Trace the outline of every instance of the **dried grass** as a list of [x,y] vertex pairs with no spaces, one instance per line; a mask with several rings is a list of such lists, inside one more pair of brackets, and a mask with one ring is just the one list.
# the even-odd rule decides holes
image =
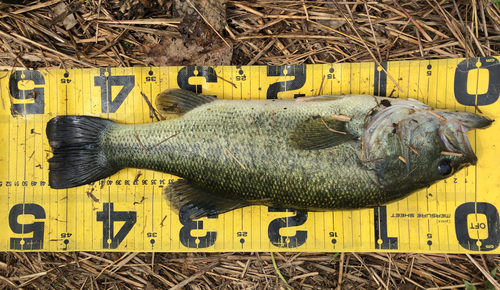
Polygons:
[[[275,253],[276,266],[273,265],[272,256],[268,253],[195,253],[90,253],[86,252],[64,253],[22,253],[13,252],[0,254],[0,288],[53,289],[232,289],[284,289],[288,287],[295,289],[334,289],[338,287],[342,289],[457,289],[465,288],[464,279],[481,290],[485,288],[485,269],[497,268],[500,261],[498,255],[479,255],[468,257],[461,255],[430,254],[344,253],[332,260],[333,253]],[[277,276],[276,267],[288,285]]]
[[[234,65],[260,64],[271,65],[430,59],[482,56],[498,56],[500,49],[500,9],[489,0],[434,0],[416,1],[412,0],[356,1],[231,1],[227,3],[227,24],[220,34],[234,44],[233,58],[227,61]],[[127,11],[120,11],[121,3],[115,0],[107,1],[68,2],[53,0],[26,5],[0,5],[0,70],[23,69],[144,66],[150,64],[146,44],[158,44],[165,39],[183,39],[182,19],[173,17],[173,1],[140,0],[140,5],[125,0],[131,8]],[[49,289],[229,289],[283,289],[287,287],[278,276],[269,253],[224,253],[218,254],[196,253],[52,253],[48,252],[32,253],[0,252],[0,288]],[[275,253],[276,266],[292,289],[459,289],[465,287],[464,280],[484,290],[489,270],[499,266],[498,255],[476,255],[357,253],[343,253],[332,260],[333,253]],[[62,3],[62,13],[54,8]]]
[[[228,63],[235,65],[260,64],[270,65],[405,60],[466,57],[500,55],[500,9],[488,0],[459,1],[455,0],[438,0],[413,1],[387,0],[378,2],[302,1],[259,1],[231,1],[227,2],[227,26],[220,32],[208,27],[214,34],[209,39],[220,40],[218,34],[233,42],[234,52]],[[106,67],[141,66],[152,64],[148,47],[170,39],[182,39],[186,36],[182,19],[172,17],[172,1],[143,0],[140,13],[126,12],[127,20],[120,11],[121,3],[117,1],[89,1],[82,5],[66,5],[60,0],[55,0],[32,5],[13,5],[0,7],[0,69]],[[199,24],[210,23],[209,17],[205,17]],[[57,5],[62,5],[58,11],[53,10]]]

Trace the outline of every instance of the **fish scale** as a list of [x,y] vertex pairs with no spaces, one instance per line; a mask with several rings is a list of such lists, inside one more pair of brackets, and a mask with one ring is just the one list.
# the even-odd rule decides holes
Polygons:
[[[289,147],[287,140],[290,132],[297,124],[313,115],[326,115],[339,114],[342,110],[342,104],[328,107],[321,103],[302,104],[292,101],[261,102],[257,101],[225,101],[221,100],[200,106],[178,119],[144,125],[117,125],[109,129],[103,142],[113,150],[113,162],[123,167],[143,168],[166,172],[186,178],[209,191],[230,199],[237,199],[242,196],[251,200],[259,200],[271,198],[266,204],[297,208],[351,208],[359,199],[356,186],[345,186],[349,181],[363,189],[364,198],[368,204],[376,204],[384,201],[381,188],[372,182],[366,170],[352,171],[348,176],[340,174],[347,168],[357,166],[356,154],[348,153],[353,151],[351,144],[340,146],[338,151],[306,151]],[[140,139],[145,148],[150,148],[176,133],[180,133],[146,153],[134,135]],[[239,165],[224,148],[228,149],[245,168]],[[295,201],[307,192],[308,198],[302,198],[300,204]],[[346,108],[347,114],[357,111],[353,109]],[[356,116],[352,114],[351,118],[364,118],[365,115]],[[342,166],[334,160],[342,159]],[[366,106],[375,106],[375,102]],[[355,101],[351,106],[357,106]],[[335,195],[325,194],[335,192]],[[251,124],[246,120],[252,120]]]
[[[467,149],[461,142],[469,143],[462,134],[454,133],[461,123],[457,121],[449,126],[435,115],[440,113],[455,117],[472,128],[488,127],[492,120],[470,113],[435,110],[415,100],[394,100],[364,95],[342,96],[323,96],[293,100],[221,100],[180,90],[171,90],[159,95],[156,104],[160,112],[167,114],[174,112],[182,114],[179,118],[147,124],[125,125],[93,117],[58,117],[49,122],[47,135],[54,149],[54,157],[49,160],[53,187],[73,186],[54,183],[64,179],[64,165],[60,162],[71,148],[92,148],[99,157],[83,167],[81,185],[126,168],[149,169],[172,174],[183,178],[165,190],[166,196],[179,212],[188,212],[191,218],[222,212],[249,205],[258,204],[286,208],[309,210],[351,209],[375,206],[396,200],[448,176],[452,173],[468,165],[473,159],[466,150],[462,156],[440,156],[444,146],[454,146]],[[98,139],[75,138],[75,145],[64,146],[58,138],[58,123],[75,125],[73,134],[86,136],[88,130],[96,122]],[[419,156],[409,153],[408,145],[418,144]],[[333,115],[347,116],[350,121],[338,121]],[[448,145],[443,145],[440,140],[451,136]],[[395,130],[393,124],[399,124],[400,131]]]

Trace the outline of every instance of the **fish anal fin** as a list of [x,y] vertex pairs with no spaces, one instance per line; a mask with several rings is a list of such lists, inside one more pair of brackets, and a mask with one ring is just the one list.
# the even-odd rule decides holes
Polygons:
[[189,180],[184,179],[180,179],[164,189],[164,194],[170,205],[178,215],[185,220],[192,220],[224,213],[236,209],[248,206],[251,204],[245,201],[226,199],[215,195],[198,186]]
[[330,148],[356,138],[357,134],[349,130],[349,123],[329,116],[313,116],[302,122],[297,125],[292,132],[289,139],[289,145],[294,148],[305,150],[317,150]]
[[170,89],[162,92],[156,97],[155,104],[156,108],[162,115],[167,116],[179,116],[184,114],[197,107],[217,100],[216,97],[197,94],[193,92],[181,89]]

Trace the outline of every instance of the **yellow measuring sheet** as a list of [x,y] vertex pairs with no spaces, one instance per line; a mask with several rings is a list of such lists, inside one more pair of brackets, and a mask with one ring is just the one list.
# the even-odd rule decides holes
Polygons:
[[0,239],[0,251],[173,251],[376,251],[385,250],[407,252],[475,252],[500,253],[500,223],[498,211],[500,207],[500,172],[497,159],[500,140],[498,120],[488,130],[468,132],[469,139],[479,159],[478,164],[403,200],[373,209],[329,212],[297,212],[260,206],[253,206],[194,221],[182,220],[169,207],[162,194],[162,189],[175,180],[174,176],[151,171],[128,169],[93,184],[70,189],[54,190],[48,186],[48,159],[51,155],[45,132],[47,121],[58,115],[94,115],[125,123],[144,123],[153,121],[146,99],[153,103],[156,96],[165,89],[180,88],[228,99],[290,98],[323,94],[370,94],[400,98],[413,98],[440,109],[452,109],[483,113],[494,120],[500,118],[500,65],[498,57],[388,62],[381,63],[401,89],[374,63],[232,67],[162,67],[53,70],[0,72],[0,95],[2,103],[0,119],[0,221],[5,227]]

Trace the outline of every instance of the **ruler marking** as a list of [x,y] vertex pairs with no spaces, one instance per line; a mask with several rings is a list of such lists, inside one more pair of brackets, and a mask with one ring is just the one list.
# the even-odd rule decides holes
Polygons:
[[[8,151],[15,153],[16,153],[16,158],[12,157],[8,163],[6,164],[8,165],[6,169],[8,178],[12,178],[13,182],[18,181],[22,187],[22,181],[27,181],[28,183],[31,182],[26,179],[31,175],[27,173],[32,173],[33,175],[33,180],[34,182],[37,178],[41,178],[38,180],[40,180],[44,181],[45,177],[45,173],[48,168],[44,169],[38,173],[36,165],[38,162],[36,161],[34,157],[32,162],[27,158],[29,157],[31,152],[27,152],[27,150],[31,150],[32,149],[28,146],[34,146],[32,147],[38,148],[40,144],[38,143],[42,142],[40,146],[41,150],[39,154],[37,149],[36,156],[41,156],[41,158],[40,162],[42,163],[46,163],[45,160],[45,155],[44,146],[45,140],[46,140],[44,136],[39,136],[42,138],[38,140],[38,136],[34,135],[35,136],[31,136],[28,129],[31,129],[30,125],[33,124],[34,129],[38,129],[36,132],[40,131],[39,130],[39,127],[44,127],[43,125],[39,125],[39,123],[37,122],[45,123],[46,119],[47,119],[45,115],[39,116],[33,115],[35,116],[27,116],[27,114],[26,114],[22,117],[25,119],[21,120],[17,117],[17,123],[19,126],[23,122],[24,122],[24,146],[19,146],[19,137],[18,140],[13,139],[11,143],[11,138],[15,136],[21,137],[22,139],[22,132],[19,131],[23,130],[22,126],[21,128],[16,128],[16,121],[11,121],[11,118],[7,118],[9,119],[8,123],[9,127],[8,137],[9,141],[4,143],[9,145],[10,150]],[[49,193],[49,196],[45,197],[44,192],[45,194],[44,189],[42,185],[41,188],[33,188],[33,191],[27,193],[32,193],[30,194],[32,195],[28,196],[25,188],[23,188],[23,192],[22,201],[24,205],[23,206],[23,211],[25,211],[26,202],[30,203],[30,196],[35,203],[41,202],[42,203],[40,204],[45,206],[45,202],[55,201],[55,202],[50,208],[54,214],[54,212],[58,215],[53,214],[51,215],[52,219],[55,217],[59,217],[59,214],[62,214],[62,210],[66,209],[66,222],[65,226],[66,230],[71,229],[77,233],[79,228],[85,228],[85,226],[81,227],[78,227],[78,222],[80,218],[77,213],[74,215],[69,212],[72,208],[72,204],[70,204],[69,197],[73,194],[79,194],[83,196],[76,199],[76,204],[77,208],[80,203],[82,204],[82,208],[85,209],[85,204],[87,203],[87,199],[89,199],[85,197],[85,189],[83,188],[79,188],[75,189],[75,191],[70,190],[66,190],[65,195],[61,192],[60,194],[50,195]],[[436,103],[436,107],[440,107],[443,105],[438,105],[438,100],[443,100],[438,98],[438,94],[440,95],[441,92],[438,88],[434,83],[434,81],[437,77],[438,84],[440,80],[444,80],[447,84],[442,90],[444,90],[444,94],[447,95],[449,91],[451,95],[451,92],[447,86],[449,82],[450,81],[453,81],[453,72],[448,73],[448,70],[454,68],[440,68],[441,64],[441,62],[445,63],[454,64],[448,60],[444,61],[444,60],[437,63],[439,64],[437,68],[433,67],[433,74],[434,72],[438,73],[438,75],[432,77],[435,77],[431,83],[429,78],[428,80],[427,95],[427,101],[429,101],[429,92],[434,91],[436,95],[435,98]],[[431,224],[434,220],[428,220],[428,230],[429,232],[434,231],[435,228],[437,231],[437,239],[440,244],[439,243],[439,246],[432,248],[434,249],[438,249],[439,251],[444,250],[446,250],[446,244],[448,245],[448,249],[453,248],[455,248],[451,245],[457,245],[457,249],[460,251],[464,250],[457,244],[452,241],[450,241],[449,237],[453,236],[454,234],[454,230],[452,226],[450,229],[450,225],[447,224],[446,227],[441,227],[446,229],[446,237],[443,233],[443,240],[441,239],[440,232],[441,225],[439,224]],[[443,187],[436,185],[431,188],[436,188],[436,195],[438,190],[440,190],[444,189],[444,190],[445,197],[444,195],[445,204],[444,209],[447,213],[449,209],[450,210],[453,211],[453,204],[451,204],[451,199],[450,202],[450,206],[448,206],[448,202],[447,197],[448,193],[448,189],[450,189],[450,193],[455,195],[454,196],[455,206],[459,205],[459,203],[462,204],[461,197],[459,197],[459,194],[462,194],[462,190],[464,191],[464,202],[471,201],[468,197],[471,194],[467,192],[467,186],[464,182],[464,186],[463,190],[460,184],[458,186],[458,191],[457,188],[457,184],[454,185],[454,190],[449,188],[446,182],[443,186]],[[57,94],[56,99],[51,99],[47,98],[46,104],[46,108],[49,108],[49,104],[54,102],[55,100],[59,100],[66,96],[66,103],[65,105],[66,109],[66,113],[71,113],[68,109],[72,107],[67,98],[71,92],[70,93],[67,89],[68,84],[65,85],[66,89],[65,94],[61,94],[63,89],[64,89],[63,84],[58,83],[56,79],[56,81],[54,81],[54,76],[49,76],[51,77],[50,81],[48,81],[46,86],[45,89],[45,94],[48,95],[54,95],[49,93],[51,92],[53,88],[57,88],[61,85],[60,89],[56,90],[55,93]],[[125,189],[125,197],[119,196],[117,191],[116,194],[111,194],[111,191],[116,189],[115,185],[112,190],[111,190],[108,185],[108,194],[109,202],[111,202],[111,198],[112,196],[117,198],[116,203],[117,204],[123,201],[123,200],[128,201],[128,191],[129,189],[133,191],[135,196],[139,191],[136,187],[132,188],[132,187],[128,188],[127,186]],[[78,98],[77,93],[77,85],[80,86],[80,84],[79,83],[74,86],[70,88],[74,91],[74,94],[73,99],[75,102],[74,106],[76,111],[78,110],[76,109],[81,107],[82,112],[77,112],[77,114],[82,114],[80,113],[85,112],[85,108],[88,107],[88,104],[92,104],[92,100],[93,96],[87,99],[80,105],[81,104],[76,104]],[[478,201],[481,196],[482,199],[482,195],[478,192],[478,180],[479,182],[478,175],[479,171],[476,166],[474,170],[474,196],[475,210],[476,220],[478,219],[477,204]],[[47,235],[48,234],[52,237],[60,232],[59,229],[63,229],[64,228],[59,228],[59,222],[55,221],[55,228],[54,226],[50,227],[51,223],[50,218],[48,216],[45,222],[46,227],[45,227]],[[81,79],[83,83],[83,79],[93,78],[92,74],[90,73],[95,73],[90,70],[86,71],[84,71],[81,76],[75,77],[72,78],[76,81]],[[59,113],[63,114],[64,106],[62,103],[58,102],[52,105],[52,109]],[[329,234],[326,230],[326,225],[327,217],[324,215],[317,215],[313,213],[312,212],[310,220],[314,221],[316,220],[316,216],[323,216],[323,230],[324,228],[326,234]],[[17,170],[23,170],[20,168],[18,169],[19,166],[17,166],[18,162],[20,165],[23,161],[22,157],[18,154],[22,154],[23,148],[18,148],[20,147],[24,147],[24,151],[28,153],[27,156],[25,153],[24,160],[24,168],[23,175],[20,174],[21,172]],[[160,208],[162,213],[163,213],[164,209],[163,204],[162,202],[159,206],[159,209],[155,209],[153,204],[151,204],[151,208],[150,215],[154,216],[154,215]],[[479,90],[479,69],[475,72],[477,73],[476,78],[476,94],[475,92],[476,101],[477,103],[477,99]],[[452,106],[450,102],[453,102],[453,106],[453,107],[457,108],[457,103],[451,101],[453,100],[451,98],[449,103],[446,97],[444,100],[444,109],[448,106]],[[133,116],[134,122],[135,124],[135,113],[131,109],[125,108],[124,110],[123,108],[124,119],[127,115],[127,113],[131,113]],[[9,191],[8,195],[16,197],[15,193],[20,194],[19,188],[15,188],[13,185],[14,188],[12,188],[11,193]],[[476,132],[474,132],[474,147],[473,147],[477,154],[478,147],[477,144],[477,138],[478,136]],[[412,222],[416,219],[411,218],[407,220],[408,226],[408,235],[411,235],[413,230],[409,230],[413,227],[410,226],[411,220]],[[400,236],[402,231],[405,231],[404,226],[404,224],[402,229],[400,228],[404,222],[402,222],[398,219],[398,233]],[[435,210],[439,212],[440,211],[442,210],[439,209],[443,209],[442,204],[437,202],[437,195],[436,197]],[[363,243],[364,245],[363,238],[366,238],[366,235],[363,235],[362,230],[360,233],[360,238],[362,238],[358,241],[353,239],[353,242],[356,242]],[[151,194],[152,198],[151,202],[154,203],[154,199],[159,197],[157,193],[153,187],[152,196]],[[315,241],[312,245],[309,241],[307,248],[308,247],[314,246],[315,247],[321,244],[321,240],[317,240],[319,241]],[[66,207],[61,207],[60,200],[62,197],[66,197]],[[397,202],[396,205],[397,210],[400,211],[404,208],[403,203]],[[416,200],[417,198],[417,211],[421,209],[420,203],[421,199],[417,194]],[[315,227],[311,233],[312,233],[316,236],[317,234],[321,234],[320,229]],[[332,226],[334,231],[336,227],[335,222],[335,216],[333,212],[332,213]],[[241,216],[241,218],[243,222],[242,221],[241,229],[245,228],[244,224],[247,219],[248,214],[245,217]],[[251,92],[253,92],[251,86],[253,82],[252,78],[247,79],[247,80],[250,84],[250,88],[247,89]],[[86,230],[83,230],[81,234],[77,236],[83,238],[87,238],[86,234]],[[153,97],[153,88],[151,83],[150,85],[150,98],[152,101]],[[418,95],[422,95],[423,98],[425,98],[424,94],[423,96],[424,91],[417,90],[416,93]],[[324,235],[322,239],[326,246],[326,243],[329,237],[326,235]],[[159,223],[157,222],[155,223],[153,218],[152,222],[151,227],[151,228],[154,232],[154,226]],[[429,212],[431,206],[428,199],[426,199],[427,203],[427,211]],[[78,240],[79,239],[75,239],[74,244],[70,244],[76,246],[76,249],[79,249],[78,244]],[[241,99],[243,95],[243,93],[247,91],[242,89],[242,85],[240,85],[240,89]],[[412,209],[408,208],[410,207],[410,202],[407,198],[407,210],[408,212]],[[107,89],[109,89],[109,85],[107,85],[107,88],[106,93],[108,94],[108,98],[112,92]],[[154,177],[151,178],[155,178],[160,174],[154,172],[150,174]],[[466,178],[468,174],[465,170],[464,172],[459,174],[463,177],[465,175]],[[5,202],[7,203],[7,208],[10,209],[10,199],[8,198],[9,199]],[[170,229],[170,233],[175,232],[175,229],[172,229],[172,225],[169,229],[165,229],[166,231]],[[360,81],[357,86],[360,91],[363,86],[362,86]],[[335,85],[331,81],[330,85],[332,92]],[[111,116],[116,116],[112,114],[109,114],[109,108],[107,112],[105,112],[108,117]],[[173,223],[171,218],[170,224],[175,226],[173,227],[177,227],[177,225],[174,221]],[[355,236],[353,231],[352,230],[351,235],[352,237],[356,236],[357,239],[359,239],[357,233]],[[221,248],[220,240],[218,240],[216,247]],[[472,108],[465,106],[464,108],[468,111],[472,111]],[[126,174],[127,179],[131,173],[127,169]],[[358,225],[361,230],[363,226],[363,224],[360,220],[359,225]],[[261,78],[260,74],[256,74],[258,75],[254,77],[259,80],[261,79]],[[32,137],[34,141],[30,141],[30,144],[27,144],[28,139]],[[476,233],[478,240],[480,236],[479,230],[477,230]],[[72,222],[76,221],[76,225],[70,224],[70,217],[72,220]],[[403,64],[399,63],[398,61],[398,66],[401,70]],[[314,80],[309,80],[313,85],[317,82]],[[252,210],[250,213],[250,218],[254,218]],[[27,104],[23,102],[23,105],[26,112],[26,110]],[[432,190],[426,190],[427,197],[429,194]],[[345,82],[341,79],[339,82],[345,83],[347,85],[347,78]],[[148,208],[149,205],[144,205],[143,203],[143,209]],[[237,243],[233,241],[233,247],[237,247]],[[59,248],[58,244],[53,243],[55,244],[50,243],[50,244],[55,245],[58,250]],[[351,82],[348,84],[351,89],[353,88],[353,86]],[[105,193],[100,190],[100,192],[101,198]],[[250,240],[251,244],[251,248],[253,248],[253,239]],[[110,103],[107,97],[106,101],[108,104],[108,109],[109,107]],[[362,214],[359,212],[357,213],[359,214],[353,216],[359,216],[361,218]],[[138,227],[139,231],[136,232],[137,235],[143,227]],[[17,196],[18,200],[17,204],[21,200],[20,196]],[[356,224],[356,222],[351,220],[351,225]],[[265,227],[265,220],[263,225],[261,220],[260,225]],[[22,229],[23,233],[27,230],[25,229],[24,228],[24,224]],[[418,71],[419,70],[422,71],[425,69],[419,67]],[[353,76],[354,71],[350,71],[351,76]],[[11,164],[16,166],[16,168],[12,169],[12,168]],[[361,79],[361,73],[359,73],[358,78]],[[92,85],[89,86],[91,87],[90,91],[94,91],[92,87]],[[19,180],[19,179],[22,175],[23,176],[23,180]],[[160,229],[161,233],[164,234],[163,229]],[[224,90],[225,90],[224,86],[219,89]],[[233,215],[233,219],[237,219],[237,217]],[[250,224],[252,225],[253,221],[249,220]],[[49,246],[49,250],[53,248],[53,246]],[[244,248],[242,244],[242,248],[243,248],[247,249],[246,244]],[[225,238],[225,235],[223,235],[223,240],[222,238],[223,242]],[[443,73],[443,76],[440,76],[439,73]],[[29,164],[31,167],[31,171],[28,167]],[[11,132],[11,130],[16,130],[16,132]],[[12,146],[16,146],[16,149],[12,148]],[[147,186],[143,186],[145,191]],[[170,243],[170,248],[172,248],[172,243]],[[227,228],[225,227],[224,229],[220,229],[223,231]],[[343,237],[344,242],[346,238],[347,237]],[[140,247],[140,246],[137,242],[136,245]],[[410,74],[410,70],[408,70],[408,74]],[[337,74],[341,77],[341,73]],[[408,79],[408,83],[410,83],[410,79]],[[411,201],[413,207],[414,204],[412,200],[412,202]],[[145,217],[146,213],[144,210],[144,215]],[[346,226],[345,230],[349,230]],[[228,239],[232,236],[228,235]],[[449,238],[445,241],[445,237]],[[333,245],[333,249],[335,249],[335,245]],[[411,251],[412,247],[410,244],[410,249]],[[398,95],[403,95],[398,92]],[[356,246],[352,243],[351,247],[352,246]],[[160,81],[160,86],[162,83],[160,79]],[[466,180],[464,179],[461,181],[463,182]],[[93,223],[91,223],[92,225],[91,227],[93,228]],[[354,229],[352,226],[350,230]],[[403,71],[402,74],[406,74]],[[83,76],[83,73],[85,73],[85,76]],[[412,76],[413,79],[416,76]],[[451,77],[451,80],[447,79]],[[134,100],[130,101],[134,103]],[[142,107],[144,107],[144,104],[142,104]],[[12,162],[12,159],[14,159],[14,162]],[[9,188],[5,188],[6,191]],[[50,193],[50,187],[48,192]],[[169,210],[166,207],[165,210]],[[243,214],[243,210],[241,214],[242,216]],[[93,230],[91,235],[93,236]],[[472,243],[471,246],[475,246]],[[430,87],[432,84],[433,88]],[[351,90],[350,93],[354,92]],[[420,238],[420,231],[419,233],[418,232]],[[372,235],[370,238],[373,239]],[[371,79],[371,74],[370,76],[370,81]],[[83,194],[81,194],[83,189]],[[215,223],[213,224],[219,224],[217,223],[219,222]],[[458,107],[461,107],[460,104]],[[442,246],[441,243],[442,243],[444,244]],[[402,83],[400,82],[398,81],[398,83]],[[224,218],[222,218],[223,222]],[[83,220],[82,218],[83,222],[86,222]],[[452,231],[451,233],[450,235],[450,231]],[[261,245],[262,243],[262,239],[261,241]],[[225,241],[223,244],[225,245]],[[24,92],[21,93],[25,94]],[[494,202],[491,203],[495,204]],[[350,66],[352,66],[351,63]],[[231,73],[234,74],[234,72]],[[354,78],[356,78],[355,75]],[[169,80],[169,78],[166,79]],[[264,78],[263,81],[265,81]],[[100,107],[100,105],[97,106]],[[33,120],[33,122],[30,121]],[[228,230],[230,230],[229,227]],[[28,235],[28,233],[25,234]],[[471,235],[473,235],[472,232]],[[44,238],[47,239],[47,237]],[[43,248],[46,249],[46,247]],[[332,66],[334,65],[329,65]],[[342,86],[341,89],[342,91]],[[233,90],[236,91],[238,90]],[[451,97],[453,96],[448,96]],[[50,111],[53,112],[55,111]],[[483,185],[485,184],[484,182]],[[352,215],[352,210],[351,213]],[[374,225],[369,225],[372,226]],[[135,226],[134,229],[135,231]],[[414,226],[413,229],[415,228]],[[8,242],[8,237],[7,240]],[[174,241],[175,243],[175,238]],[[411,238],[410,241],[411,243]],[[75,237],[76,238],[76,234]]]
[[[65,232],[68,233],[69,213],[69,195],[68,193],[69,189],[64,190],[66,194],[65,203],[66,209],[65,228]],[[66,115],[68,112],[68,91],[69,84],[66,82],[65,88],[66,92]],[[73,90],[74,106],[74,113],[76,114],[77,110],[76,112],[77,96],[75,90]],[[79,190],[81,189],[77,188],[75,190],[77,194]],[[74,76],[71,75],[69,76],[75,80]],[[67,249],[67,244],[66,247]]]
[[354,234],[353,223],[352,219],[353,215],[353,211],[351,209],[350,214],[350,222],[351,228],[350,226],[351,232],[351,247],[354,247]]
[[[440,73],[439,75],[440,69],[440,63],[438,60],[435,65],[436,74],[433,75],[433,77],[435,77],[434,89],[435,97],[435,107],[436,109],[439,108],[438,103],[438,85],[440,78],[439,79]],[[437,183],[433,185],[433,188],[435,188],[434,196],[434,200],[435,208],[436,212],[439,212],[438,207],[438,183]],[[429,208],[429,199],[427,199],[428,206]]]
[[[42,170],[43,159],[44,147],[43,148],[44,143],[42,138],[43,134],[43,125],[42,125],[41,132],[38,132],[41,134],[39,143],[41,143],[41,151],[40,166],[40,170]],[[33,161],[33,179],[35,179],[36,169],[37,169],[36,164],[36,155],[38,154],[34,154]],[[35,148],[37,148],[36,143],[37,138],[36,140],[37,135],[35,133],[34,135],[34,150],[36,150]],[[33,191],[32,195],[33,200],[35,200],[35,192],[36,190],[34,185],[33,187]],[[41,189],[41,202],[43,205],[43,186]],[[44,114],[41,114],[40,119],[42,120],[42,124],[44,124],[45,124],[44,119]],[[37,128],[36,127],[35,117],[33,120],[33,128]],[[42,176],[41,180],[43,180],[43,170],[41,176]],[[45,247],[45,243],[43,243],[44,245],[44,249]]]
[[[344,223],[345,219],[344,217],[345,211],[341,211],[342,219],[341,218],[342,228],[343,232],[345,232],[345,227]],[[346,242],[346,235],[344,234],[343,233],[342,238],[343,245],[345,248]]]
[[[330,82],[330,94],[333,94],[333,86],[334,78],[332,78],[332,80]],[[322,66],[321,70],[323,75],[326,70],[326,66],[328,65],[324,64]],[[330,68],[333,69],[333,64],[330,64]],[[335,74],[336,73],[335,71],[331,74]]]
[[[154,232],[154,216],[155,218],[154,211],[154,195],[155,187],[154,185],[152,189],[151,206],[151,232]],[[150,100],[151,104],[154,104],[153,97],[153,93],[152,80],[150,83]],[[153,171],[153,177],[151,178],[155,179],[155,171]],[[152,69],[150,66],[150,71],[152,71]]]
[[418,194],[422,192],[421,191],[419,192],[415,195],[416,199],[416,202],[417,212],[420,212],[419,205],[420,207],[419,196],[421,194]]
[[[244,231],[243,222],[244,222],[243,219],[243,212],[244,212],[243,208],[239,209],[241,210],[240,219],[240,231],[242,232]],[[243,243],[239,243],[241,244],[241,249],[243,249]],[[233,214],[233,216],[233,221],[235,218]],[[234,235],[234,230],[233,232],[233,237]],[[235,248],[234,244],[233,247]]]
[[410,242],[408,244],[408,249],[409,249],[413,248],[410,246],[412,245],[411,242],[412,241],[411,237],[411,233],[410,228],[411,230],[410,224],[410,220],[408,217],[407,222],[407,227],[408,235],[408,239]]
[[[19,139],[19,130],[16,130],[15,149],[16,147],[16,157],[15,170],[14,181],[15,183],[17,179],[18,181],[19,176],[18,172],[19,166],[17,166],[19,162],[19,145],[18,147]],[[19,124],[19,120],[20,119],[16,118],[16,125],[18,128]],[[15,184],[14,185],[15,187]]]
[[[400,87],[402,86],[401,81],[402,81],[401,72],[401,62],[398,62],[397,64],[398,72],[397,76],[398,76],[397,80],[398,84]],[[396,90],[393,86],[393,91],[397,94],[397,98],[401,98],[401,90]],[[407,89],[406,90],[407,92]]]
[[[253,232],[254,232],[253,227],[252,220],[253,222],[253,211],[250,207],[249,213],[250,217],[250,223],[249,230],[250,228],[249,234],[248,241],[250,244],[250,249],[253,249],[253,241],[254,237]],[[243,215],[242,217],[242,222],[243,220]]]
[[[478,221],[477,212],[477,181],[478,183],[477,176],[477,172],[478,166],[474,166],[475,179],[474,186],[474,202],[475,212],[476,222]],[[475,101],[475,105],[474,112],[477,113],[477,100],[478,96],[479,76],[479,68],[477,69],[476,80]],[[474,151],[477,155],[478,154],[477,149],[477,130],[474,130]],[[477,230],[478,238],[479,241],[479,230]],[[479,58],[478,61],[479,63]]]
[[[334,214],[332,211],[332,228],[334,233],[336,232],[335,228],[334,219]],[[333,247],[334,251],[336,248],[336,244],[339,241],[335,241],[337,242],[335,243],[333,243],[334,242],[330,240],[331,244],[332,242]],[[339,237],[334,237],[337,238]]]
[[408,99],[410,96],[410,88],[411,88],[410,84],[410,80],[411,62],[408,62],[407,70],[406,74],[407,73],[406,79],[407,85],[406,99]]
[[426,202],[427,212],[429,212],[429,195],[428,188],[426,188]]
[[[417,219],[417,240],[421,243],[422,241],[420,237],[420,219]],[[421,249],[421,246],[420,247]]]
[[358,210],[357,213],[358,211],[359,217],[359,226],[360,232],[359,236],[360,238],[359,237],[360,245],[358,246],[362,247],[363,243],[363,231],[361,214],[362,212]]
[[382,243],[379,243],[379,249],[382,248],[382,244],[383,242],[382,238],[382,234],[381,230],[382,226],[381,219],[381,207],[377,207],[376,209],[378,212],[377,216],[378,222],[378,239],[376,242],[376,243],[380,242],[378,240],[382,240]]
[[[352,63],[349,63],[349,79],[350,79],[350,78],[352,74]],[[349,93],[347,94],[352,94],[352,81],[350,80],[349,81]]]
[[[401,236],[400,219],[397,219],[398,229],[398,237],[400,241],[402,239],[400,238]],[[398,248],[399,246],[399,245],[403,244],[398,242]],[[409,243],[411,243],[411,240],[409,240]]]
[[[8,133],[8,138],[7,142],[8,146],[8,151],[10,154],[12,148],[11,143],[11,130],[13,126],[12,125],[11,120],[13,118],[7,118],[8,120],[8,125],[7,129]],[[11,170],[11,165],[12,161],[8,159],[7,166],[7,175],[8,181],[12,181]],[[10,199],[11,201],[11,192],[7,190],[7,208],[5,212],[9,212],[11,208]],[[10,249],[9,245],[10,243],[11,242],[6,242],[6,250]],[[5,86],[0,86],[0,91],[3,87]],[[1,101],[3,102],[3,98],[2,100]]]
[[[445,207],[445,211],[448,212],[447,189],[447,184],[448,183],[444,182],[444,189]],[[445,76],[445,82],[448,83],[448,74],[449,68],[448,70],[449,64],[449,59],[448,59],[444,61],[446,63]],[[444,107],[446,110],[448,105],[447,102],[447,97],[444,97],[444,102],[445,102]],[[448,85],[445,85],[445,96],[448,96]]]
[[[92,213],[91,216],[90,229],[91,227],[90,236],[90,245],[94,246],[94,229],[95,221],[94,223],[93,204],[93,199],[90,205],[90,209]],[[91,93],[93,88],[92,83],[92,75],[90,70],[85,70],[89,72],[88,77],[88,83],[89,87],[88,88],[88,92]],[[92,98],[89,98],[90,104],[89,112],[90,111],[91,113],[93,109]],[[83,197],[82,200],[85,204],[85,197]],[[84,213],[86,209],[84,205],[83,208]],[[83,232],[85,237],[86,232],[85,229]],[[97,183],[97,188],[99,188],[98,184]]]
[[[260,248],[263,248],[262,229],[262,217],[264,217],[264,215],[262,213],[262,208],[265,206],[259,206],[259,215],[261,218],[259,220],[259,227],[261,230],[259,234],[259,238],[260,238],[258,243]],[[268,243],[267,241],[269,248],[273,249],[270,247],[271,243],[268,238]]]
[[[24,183],[25,180],[28,180],[26,179],[27,175],[26,176],[27,168],[27,136],[27,117],[26,113],[23,117],[24,123],[24,153],[25,151],[24,158],[24,165],[23,180],[22,182]],[[25,184],[21,184],[23,187],[23,203],[26,203],[25,188],[27,188],[23,185]]]
[[362,67],[361,63],[357,65],[359,66],[358,73],[358,85],[356,94],[361,94],[361,79],[362,79],[361,77],[362,73],[361,69]]
[[418,66],[418,71],[417,84],[416,82],[417,86],[417,100],[419,100],[421,93],[420,86],[420,82],[421,66],[421,62],[419,62],[417,68]]
[[[426,103],[429,104],[429,95],[430,79],[431,78],[427,77],[427,85],[426,100],[427,98]],[[431,65],[431,61],[429,59],[429,65]]]
[[[58,193],[58,208],[62,211],[64,211],[64,219],[65,225],[61,225],[64,227],[64,230],[67,230],[68,212],[68,204],[67,200],[68,194],[68,189],[64,189],[63,192],[65,192],[60,194],[65,196],[60,197]],[[64,114],[67,115],[68,113],[68,95],[67,84],[61,85],[60,89],[65,91],[63,93],[64,99]],[[57,231],[57,239],[60,235],[61,229],[60,219],[62,215],[58,215]],[[63,200],[64,200],[62,205],[59,203]]]
[[344,83],[344,79],[343,77],[344,73],[343,73],[345,68],[346,69],[347,69],[347,65],[344,65],[340,64],[340,71],[342,71],[341,77],[340,80],[340,86],[339,90],[340,94],[345,94],[344,89],[347,86]]

